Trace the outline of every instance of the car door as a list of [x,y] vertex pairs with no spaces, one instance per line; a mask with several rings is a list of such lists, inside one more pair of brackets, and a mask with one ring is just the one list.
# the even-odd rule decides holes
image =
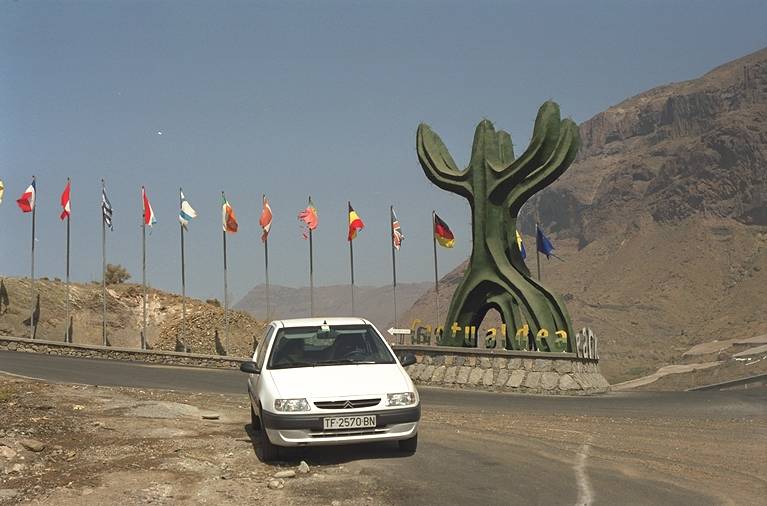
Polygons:
[[[276,327],[273,325],[269,325],[266,330],[263,338],[258,345],[254,355],[254,359],[259,370],[263,369],[266,359],[267,352],[271,341],[276,332]],[[261,374],[249,374],[249,389],[254,401],[259,408],[260,406],[258,395],[258,387],[261,380]]]

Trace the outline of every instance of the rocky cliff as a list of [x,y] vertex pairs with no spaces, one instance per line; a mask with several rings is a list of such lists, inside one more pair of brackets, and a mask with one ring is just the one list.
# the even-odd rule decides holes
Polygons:
[[638,95],[606,110],[580,125],[583,146],[577,160],[564,176],[532,201],[521,216],[524,229],[532,231],[536,213],[544,226],[565,236],[578,238],[582,248],[597,237],[625,232],[625,228],[642,217],[648,217],[659,223],[675,223],[692,216],[732,218],[744,224],[767,225],[767,48],[719,67],[698,79],[662,86]]

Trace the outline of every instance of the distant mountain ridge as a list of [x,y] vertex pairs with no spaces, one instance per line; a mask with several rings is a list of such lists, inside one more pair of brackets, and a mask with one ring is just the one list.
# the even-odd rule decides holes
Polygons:
[[[391,285],[378,287],[360,286],[355,287],[355,302],[356,316],[367,318],[383,331],[394,323],[394,303]],[[305,317],[309,316],[310,302],[310,292],[308,287],[294,288],[277,285],[270,285],[270,293],[271,319]],[[349,285],[332,285],[328,286],[315,287],[314,297],[315,301],[315,315],[351,316],[351,290]],[[235,308],[243,310],[260,319],[266,318],[266,292],[264,283],[253,288],[239,301],[235,304]],[[402,283],[397,285],[397,301],[399,314],[402,315],[415,301],[420,296],[431,287],[432,283],[425,282],[421,283]],[[406,324],[400,317],[400,325]]]

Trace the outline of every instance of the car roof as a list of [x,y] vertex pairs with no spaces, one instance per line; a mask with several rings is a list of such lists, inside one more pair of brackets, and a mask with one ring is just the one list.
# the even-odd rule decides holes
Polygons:
[[368,320],[356,317],[316,317],[312,318],[304,318],[277,320],[271,323],[277,324],[277,326],[286,328],[305,327],[316,327],[324,324],[333,326],[342,325],[346,325],[371,324]]

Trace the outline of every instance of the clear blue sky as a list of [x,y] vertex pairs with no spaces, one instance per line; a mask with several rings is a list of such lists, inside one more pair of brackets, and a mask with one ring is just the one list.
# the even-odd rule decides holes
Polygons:
[[140,185],[145,184],[159,221],[148,240],[149,280],[157,288],[179,291],[178,186],[200,214],[187,235],[188,289],[192,296],[223,298],[219,192],[224,189],[240,220],[241,232],[229,238],[230,290],[234,301],[265,277],[258,219],[261,193],[269,195],[275,215],[271,244],[272,282],[292,286],[307,285],[307,244],[302,240],[296,216],[311,192],[321,214],[316,239],[317,284],[347,283],[346,201],[350,199],[367,225],[354,244],[358,284],[384,284],[390,281],[388,205],[395,204],[406,238],[399,260],[402,281],[428,281],[432,275],[430,213],[433,208],[452,226],[458,240],[455,250],[439,250],[443,274],[469,255],[469,209],[464,200],[430,186],[417,163],[413,139],[417,123],[427,121],[442,137],[459,163],[466,164],[475,124],[485,116],[512,134],[519,151],[526,146],[537,107],[548,98],[560,102],[563,114],[581,122],[609,106],[656,85],[693,78],[722,63],[767,46],[767,3],[762,1],[512,2],[374,2],[0,1],[0,179],[5,180],[6,194],[0,209],[0,275],[29,275],[30,215],[22,215],[14,202],[34,174],[38,176],[37,275],[63,278],[65,226],[59,220],[58,200],[67,176],[73,177],[72,276],[81,281],[100,279],[100,178],[105,176],[115,212],[115,231],[108,235],[108,262],[123,264],[140,281]]

